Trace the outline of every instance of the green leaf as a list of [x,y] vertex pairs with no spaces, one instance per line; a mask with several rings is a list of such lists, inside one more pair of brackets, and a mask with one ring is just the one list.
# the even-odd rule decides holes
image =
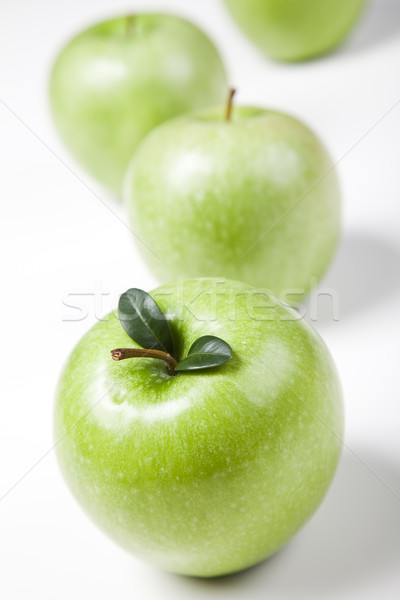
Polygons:
[[173,351],[173,340],[167,319],[157,304],[150,295],[140,289],[132,288],[121,295],[118,306],[119,317],[121,324],[125,331],[133,340],[144,348],[160,350],[168,353],[172,355]]
[[227,362],[232,357],[232,349],[226,342],[219,338],[211,335],[207,335],[201,337],[194,342],[189,351],[187,357],[178,363],[175,367],[175,371],[187,371],[204,369],[221,365]]

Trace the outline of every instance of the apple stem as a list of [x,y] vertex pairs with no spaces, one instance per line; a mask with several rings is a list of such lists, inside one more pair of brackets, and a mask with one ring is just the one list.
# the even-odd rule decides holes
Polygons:
[[168,370],[171,375],[178,375],[175,371],[175,366],[177,365],[177,361],[169,354],[165,352],[158,350],[153,349],[131,348],[119,348],[111,351],[111,355],[113,360],[118,361],[130,358],[138,357],[158,359],[162,360],[167,364]]
[[137,15],[127,15],[126,18],[126,33],[127,37],[130,37],[134,31],[136,19],[137,19]]
[[230,88],[228,96],[228,98],[225,110],[225,120],[229,122],[231,119],[232,110],[233,106],[233,99],[236,92],[236,88]]

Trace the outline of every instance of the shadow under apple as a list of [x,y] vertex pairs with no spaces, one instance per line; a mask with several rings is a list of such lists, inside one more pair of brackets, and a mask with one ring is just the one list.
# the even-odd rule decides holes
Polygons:
[[377,0],[368,2],[363,15],[346,43],[343,46],[339,52],[344,55],[356,53],[371,49],[395,37],[400,35],[400,3],[396,0]]
[[340,321],[373,307],[392,295],[400,292],[400,249],[395,247],[383,239],[361,232],[355,232],[344,235],[328,272],[316,289],[312,291],[304,305],[307,315],[314,324],[319,323],[325,324]]
[[[344,592],[384,575],[388,571],[398,571],[400,556],[400,466],[391,465],[368,451],[357,451],[357,457],[346,448],[338,472],[330,491],[319,511],[288,548],[288,556],[281,558],[286,567],[280,570],[280,577],[274,577],[274,594],[295,598],[323,598],[330,592]],[[290,573],[290,577],[284,577],[285,571]],[[268,585],[268,574],[265,579]]]

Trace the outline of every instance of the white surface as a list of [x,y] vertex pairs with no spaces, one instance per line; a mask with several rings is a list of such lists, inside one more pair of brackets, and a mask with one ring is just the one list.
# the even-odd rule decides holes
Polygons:
[[[47,0],[2,0],[0,23],[0,136],[2,281],[1,306],[1,346],[2,390],[0,428],[0,597],[9,600],[24,598],[43,600],[202,598],[291,599],[396,599],[400,597],[400,394],[399,390],[400,326],[400,3],[395,0],[373,1],[350,41],[337,54],[306,64],[287,66],[269,62],[243,37],[217,0],[197,2],[173,0],[120,3],[114,0],[70,0],[64,3]],[[340,300],[340,320],[332,322],[326,297],[321,299],[316,324],[334,355],[345,390],[347,421],[346,445],[337,477],[321,509],[289,545],[271,560],[242,574],[214,581],[193,580],[163,573],[132,558],[111,543],[86,519],[61,480],[52,449],[52,409],[54,390],[61,366],[74,344],[97,318],[115,305],[119,294],[132,285],[150,290],[155,283],[136,254],[128,228],[123,225],[124,213],[77,165],[65,151],[50,123],[46,91],[49,65],[61,44],[79,29],[101,18],[139,8],[168,10],[188,17],[202,26],[218,44],[228,64],[232,83],[239,88],[237,102],[267,105],[288,111],[308,122],[325,141],[339,165],[344,195],[344,231],[341,249],[322,286],[336,290]],[[69,294],[90,294],[79,299],[88,317],[71,322],[77,313],[65,306]],[[111,207],[111,213],[90,188]]]

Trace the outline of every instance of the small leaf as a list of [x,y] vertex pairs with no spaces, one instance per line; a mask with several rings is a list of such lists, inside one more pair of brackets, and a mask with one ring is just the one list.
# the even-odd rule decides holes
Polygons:
[[211,335],[207,335],[199,338],[192,344],[187,357],[178,363],[175,367],[175,371],[186,371],[203,369],[218,366],[227,362],[232,357],[232,349],[226,342],[219,338]]
[[119,316],[121,324],[125,331],[133,340],[144,348],[160,350],[168,353],[172,355],[173,351],[173,342],[171,333],[167,319],[157,304],[150,295],[139,289],[131,288],[120,296],[118,307]]

